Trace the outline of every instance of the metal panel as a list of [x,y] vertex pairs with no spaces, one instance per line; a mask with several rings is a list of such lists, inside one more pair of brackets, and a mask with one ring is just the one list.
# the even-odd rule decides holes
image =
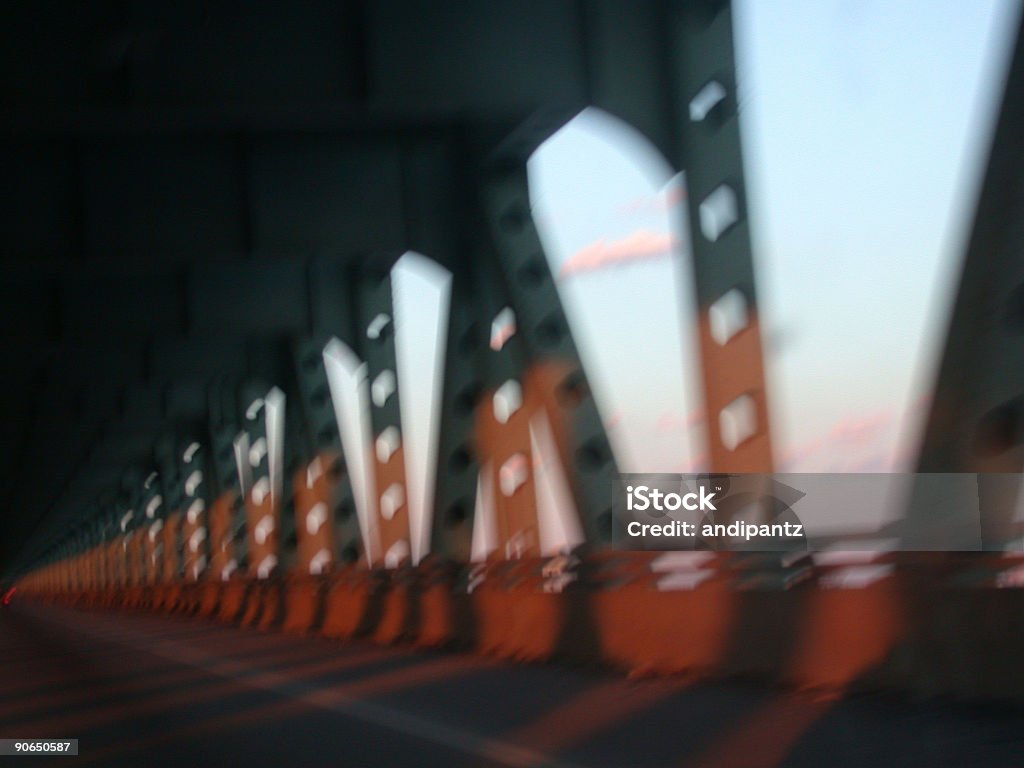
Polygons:
[[[981,546],[1000,549],[1019,531],[1013,520],[1020,483],[1019,473],[1024,465],[1024,298],[1024,95],[1024,20],[1015,47],[973,225],[918,462],[918,472],[966,472],[999,473],[980,477]],[[909,515],[910,536],[917,544],[926,545],[928,541],[917,538],[942,521],[920,487],[916,488]]]

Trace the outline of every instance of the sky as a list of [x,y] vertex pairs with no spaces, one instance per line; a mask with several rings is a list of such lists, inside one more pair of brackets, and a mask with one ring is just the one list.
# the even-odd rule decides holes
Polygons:
[[[777,466],[786,471],[895,471],[911,468],[944,335],[1019,11],[1017,0],[775,0],[735,0],[734,5],[741,128],[767,369],[770,414]],[[682,205],[685,183],[638,132],[607,115],[588,109],[542,146],[529,161],[533,211],[620,467],[623,471],[684,471],[706,467],[693,328],[693,306]]]

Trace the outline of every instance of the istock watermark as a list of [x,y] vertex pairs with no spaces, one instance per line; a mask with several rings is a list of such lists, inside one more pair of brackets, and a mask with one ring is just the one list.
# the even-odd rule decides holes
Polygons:
[[[797,539],[804,536],[803,524],[789,520],[767,523],[751,523],[744,520],[733,520],[727,523],[713,522],[708,515],[719,512],[714,500],[723,487],[721,480],[716,480],[716,490],[711,490],[705,485],[699,485],[696,491],[683,492],[667,491],[645,485],[625,486],[627,512],[647,512],[653,514],[683,510],[704,513],[705,517],[701,523],[673,520],[662,523],[646,523],[636,519],[627,521],[626,532],[631,537],[655,536],[678,537],[700,537],[708,538],[727,537],[731,539],[749,541],[756,538],[774,538]],[[780,502],[776,497],[764,497],[763,502]],[[784,505],[785,511],[792,512],[788,505]]]
[[700,549],[764,551],[843,550],[1024,551],[1024,525],[1019,523],[1018,499],[1024,496],[1024,474],[919,473],[876,473],[822,474],[777,473],[773,474],[625,474],[613,493],[614,543],[619,548],[650,550],[687,550]]
[[700,487],[698,492],[678,493],[670,491],[666,493],[657,488],[652,488],[646,485],[633,486],[629,484],[626,488],[627,510],[632,511],[645,511],[650,509],[661,511],[675,511],[681,509],[692,511],[716,511],[713,501],[717,491],[708,492],[704,486]]
[[791,506],[804,495],[799,490],[773,482],[770,477],[751,475],[645,475],[624,475],[620,494],[614,506],[619,518],[617,545],[628,548],[668,550],[693,549],[735,549],[788,550],[807,547],[804,527]]

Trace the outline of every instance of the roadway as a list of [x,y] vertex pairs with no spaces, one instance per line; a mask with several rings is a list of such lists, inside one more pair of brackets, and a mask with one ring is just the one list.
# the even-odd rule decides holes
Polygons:
[[0,738],[79,738],[78,758],[25,758],[32,765],[71,760],[78,765],[353,766],[519,766],[681,766],[765,768],[772,766],[1024,766],[1024,716],[1006,706],[906,701],[894,697],[860,696],[848,698],[770,689],[736,683],[699,684],[681,678],[632,680],[607,672],[550,665],[520,665],[477,656],[265,633],[189,617],[75,608],[16,599],[0,611]]

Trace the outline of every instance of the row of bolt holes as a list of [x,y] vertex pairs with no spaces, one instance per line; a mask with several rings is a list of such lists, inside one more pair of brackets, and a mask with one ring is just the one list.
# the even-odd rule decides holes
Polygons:
[[[532,217],[527,206],[520,200],[509,205],[499,220],[499,226],[507,232],[517,235],[533,234],[536,240],[536,233],[532,223]],[[516,274],[521,284],[529,288],[536,289],[546,284],[547,269],[545,256],[534,252],[527,256],[524,263],[518,269]],[[535,336],[542,346],[551,348],[556,346],[563,340],[566,330],[564,322],[560,314],[550,316],[542,321],[535,330]],[[475,339],[470,342],[473,346],[469,348],[475,348]]]
[[[548,349],[556,349],[565,337],[567,332],[565,323],[560,313],[553,313],[539,322],[534,331],[534,336],[541,347]],[[476,323],[472,323],[469,327],[461,336],[457,344],[457,351],[464,356],[471,356],[483,347],[482,339],[479,328]]]
[[[575,454],[576,462],[580,469],[587,472],[597,472],[604,468],[611,458],[607,443],[599,437],[593,437],[582,444]],[[559,399],[564,402],[566,398],[577,403],[590,394],[581,372],[577,371],[569,375],[559,387]],[[532,221],[521,201],[512,205],[501,218],[500,224],[508,232],[521,234],[528,223]],[[537,256],[532,256],[518,271],[519,280],[525,285],[538,288],[543,282],[545,271]],[[612,511],[606,509],[597,516],[597,534],[607,542],[612,537],[613,521]],[[459,521],[465,519],[465,511],[461,515],[457,515]],[[449,520],[453,517],[449,509]],[[538,326],[538,335],[542,331]],[[542,343],[546,340],[541,336]]]
[[[698,206],[698,221],[703,237],[710,242],[716,242],[739,222],[740,215],[738,198],[731,185],[723,183],[711,191]],[[711,304],[708,310],[709,332],[715,342],[724,347],[749,325],[748,304],[745,294],[738,288],[732,288]],[[734,450],[757,433],[756,404],[752,394],[743,394],[724,407],[719,414],[719,439],[728,450]],[[700,88],[689,104],[689,115],[691,122],[702,123],[715,128],[720,127],[730,112],[727,87],[713,78]]]
[[[320,410],[327,406],[328,398],[326,380],[318,384],[311,397],[313,407]],[[345,499],[338,503],[335,509],[336,519],[347,520],[352,516],[351,500]],[[325,426],[316,436],[321,445],[333,444],[336,430],[333,426]],[[319,370],[319,358],[314,352],[304,357],[304,366],[308,372],[313,373]],[[379,343],[383,343],[387,338],[390,331],[390,322],[380,326],[378,333],[372,338]],[[340,477],[342,466],[341,459],[336,459],[330,470],[334,476],[335,481]],[[466,458],[467,466],[469,459],[467,454]]]
[[[311,396],[311,405],[318,410],[322,410],[328,406],[329,398],[326,377],[321,366],[321,360],[318,352],[310,351],[303,359],[303,367],[311,374],[320,373],[319,380]],[[347,521],[353,517],[354,511],[352,498],[346,496],[337,503],[334,510],[336,520]],[[335,444],[337,430],[332,421],[317,433],[317,442],[324,447]],[[343,475],[344,461],[339,457],[335,457],[327,471],[328,479],[332,485],[336,485]],[[355,562],[358,558],[358,550],[352,542],[342,549],[342,562]],[[384,338],[384,332],[377,337]],[[389,324],[384,328],[390,328]]]
[[[584,443],[576,452],[576,460],[581,470],[588,472],[598,472],[606,465],[610,458],[605,442],[599,438],[593,438]],[[473,462],[472,450],[466,445],[461,445],[454,449],[449,458],[449,468],[453,474],[462,474],[470,468]],[[446,521],[450,527],[456,526],[468,519],[464,504],[457,502],[449,507],[446,517]]]
[[[535,332],[537,339],[545,347],[555,347],[562,341],[566,328],[560,316],[553,315],[540,322]],[[517,272],[521,284],[536,289],[545,283],[546,270],[541,259],[534,254]],[[463,417],[471,415],[480,394],[479,385],[470,385],[456,396],[455,405],[456,414]],[[460,475],[471,467],[473,460],[471,449],[466,444],[455,448],[449,458],[449,470]],[[560,395],[564,394],[578,403],[586,394],[586,383],[578,372],[567,377],[560,389]],[[459,350],[464,356],[473,354],[482,346],[478,326],[472,322],[459,341]],[[469,518],[465,502],[456,502],[448,507],[445,518],[446,525],[453,528],[461,525]],[[528,218],[521,206],[515,206],[501,223],[507,229],[521,230]],[[597,457],[599,449],[588,447],[581,449],[580,462],[584,467],[604,463]]]
[[[576,462],[580,469],[587,472],[598,472],[611,460],[606,442],[599,437],[593,437],[585,442],[576,452]],[[577,404],[590,394],[582,373],[576,371],[568,375],[558,388],[558,399],[564,404]],[[561,342],[566,331],[561,316],[551,315],[538,325],[535,332],[538,340],[544,346],[553,347]],[[521,201],[511,205],[502,216],[499,223],[505,231],[515,234],[523,234],[532,219]],[[531,288],[538,288],[545,283],[546,269],[538,256],[532,254],[517,272],[520,283]],[[466,415],[471,413],[479,393],[477,388],[472,387],[460,394],[456,402],[456,409]],[[465,471],[470,465],[471,457],[467,447],[461,446],[454,451],[450,460],[450,467],[457,472]],[[456,503],[447,510],[446,521],[450,527],[456,527],[466,520],[468,516],[464,504]],[[479,343],[477,336],[478,330],[473,326],[463,337],[461,347],[465,353],[475,350]],[[598,517],[599,529],[604,538],[609,538],[611,530],[611,515],[606,510]]]
[[[336,519],[343,521],[349,520],[353,514],[352,500],[347,498],[339,501],[335,508]],[[344,461],[338,456],[332,462],[327,472],[330,483],[335,484],[341,479],[344,469]],[[233,461],[233,454],[231,445],[224,445],[218,456],[221,462],[226,463]],[[221,485],[228,488],[235,480],[233,467],[221,477]],[[333,431],[326,428],[318,435],[322,445],[333,441]],[[293,500],[289,498],[286,502],[286,511],[293,508]],[[289,474],[293,473],[297,466],[289,467]],[[236,503],[241,504],[241,499],[236,499]]]

